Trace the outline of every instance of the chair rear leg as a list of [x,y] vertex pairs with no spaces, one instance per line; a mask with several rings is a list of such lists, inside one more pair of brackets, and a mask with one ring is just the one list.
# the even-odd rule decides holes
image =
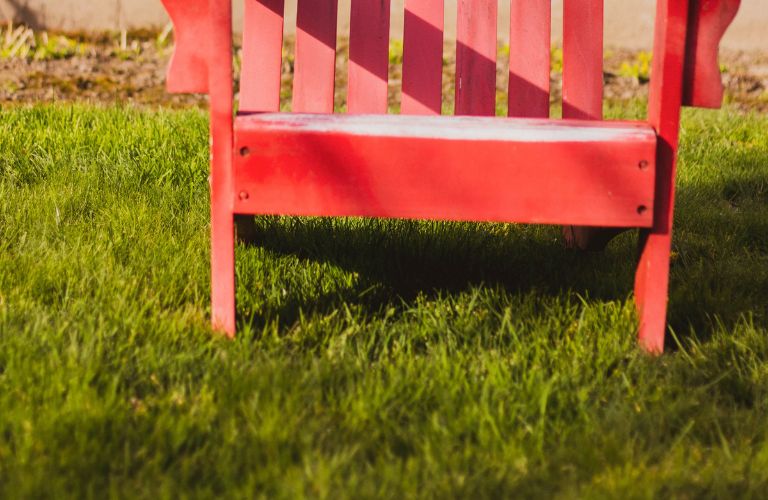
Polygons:
[[635,287],[635,298],[639,316],[639,341],[642,347],[652,353],[659,354],[663,352],[666,332],[671,246],[671,232],[655,233],[651,231],[642,231],[640,237],[640,249],[641,253],[636,274]]
[[592,252],[596,252],[603,251],[612,240],[630,229],[624,228],[610,228],[594,227],[572,226],[563,226],[563,237],[566,248],[577,250]]
[[213,205],[212,210],[211,235],[212,239],[211,257],[212,263],[211,272],[212,326],[215,330],[224,334],[229,337],[234,337],[236,329],[235,314],[235,255],[234,251],[235,237],[234,216],[229,208],[222,203]]
[[257,241],[257,228],[255,218],[253,215],[238,215],[240,214],[234,216],[236,241],[246,245],[255,245]]

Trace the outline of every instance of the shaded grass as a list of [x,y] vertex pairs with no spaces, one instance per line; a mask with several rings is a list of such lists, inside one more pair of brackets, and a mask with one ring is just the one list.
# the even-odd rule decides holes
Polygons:
[[[44,496],[420,497],[599,496],[762,496],[768,487],[768,149],[768,117],[696,112],[685,113],[671,300],[672,352],[657,360],[642,355],[635,346],[635,319],[630,296],[635,245],[632,235],[623,236],[602,256],[563,252],[556,227],[394,221],[258,218],[259,246],[238,249],[238,311],[242,334],[234,343],[212,337],[208,327],[208,241],[206,119],[202,113],[56,106],[3,110],[0,125],[0,496]],[[608,109],[611,116],[639,116],[643,104]]]

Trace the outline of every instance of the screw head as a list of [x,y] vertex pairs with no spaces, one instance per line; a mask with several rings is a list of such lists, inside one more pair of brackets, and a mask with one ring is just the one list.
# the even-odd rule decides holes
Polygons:
[[641,205],[637,207],[637,211],[638,215],[644,215],[647,211],[648,210],[647,206],[643,205]]
[[240,155],[244,157],[249,155],[250,153],[250,149],[247,147],[242,147],[240,150]]
[[242,201],[248,200],[249,198],[249,193],[245,191],[243,191],[239,193],[239,199]]
[[643,160],[639,162],[639,169],[644,171],[648,169],[649,167],[649,163],[647,160]]

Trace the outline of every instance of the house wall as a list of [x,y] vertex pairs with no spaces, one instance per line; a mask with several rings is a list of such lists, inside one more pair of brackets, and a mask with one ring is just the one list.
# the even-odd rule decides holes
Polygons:
[[[0,0],[0,19],[23,22],[37,29],[59,29],[71,31],[86,30],[96,31],[129,29],[164,26],[168,21],[159,0]],[[651,46],[655,0],[606,0],[606,45],[614,47],[647,48]],[[724,47],[731,49],[752,50],[768,50],[768,37],[764,32],[768,27],[768,7],[765,0],[743,0],[740,14],[724,39]],[[554,19],[553,24],[553,37],[559,41],[562,22],[562,0],[553,0]],[[505,24],[508,20],[508,1],[501,0],[500,39],[507,39]],[[339,14],[342,30],[347,29],[349,14],[349,0],[340,0],[342,7]],[[294,22],[296,0],[286,0],[289,18],[287,24],[289,33]],[[235,25],[238,30],[241,24],[242,2],[235,1]],[[402,31],[402,16],[395,16],[393,24],[393,35],[398,36]],[[455,31],[455,17],[447,16],[447,33],[452,38]],[[455,0],[446,0],[450,12],[455,12]],[[400,9],[394,7],[393,12],[402,11],[402,0],[394,0]]]

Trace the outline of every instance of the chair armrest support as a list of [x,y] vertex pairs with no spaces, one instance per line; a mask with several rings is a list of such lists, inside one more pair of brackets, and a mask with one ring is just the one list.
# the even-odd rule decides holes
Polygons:
[[208,93],[208,56],[207,43],[210,39],[211,33],[209,0],[161,0],[174,25],[175,49],[167,73],[167,90],[172,93]]
[[683,96],[683,105],[704,108],[721,108],[724,92],[718,58],[721,39],[737,14],[742,0],[690,0],[689,23],[687,39]]

